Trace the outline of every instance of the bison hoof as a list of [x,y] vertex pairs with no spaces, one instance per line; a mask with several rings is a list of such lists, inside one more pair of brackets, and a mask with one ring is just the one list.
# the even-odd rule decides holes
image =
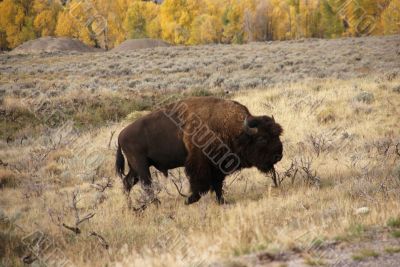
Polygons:
[[217,199],[217,201],[219,205],[223,205],[228,204],[224,198],[219,198],[221,199]]

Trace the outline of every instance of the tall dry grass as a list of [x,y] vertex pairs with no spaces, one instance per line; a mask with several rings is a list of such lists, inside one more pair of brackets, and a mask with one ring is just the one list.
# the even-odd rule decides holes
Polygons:
[[[283,127],[284,158],[276,167],[281,176],[293,165],[297,172],[291,171],[279,188],[272,188],[271,179],[252,168],[228,177],[224,188],[229,205],[218,206],[213,195],[208,194],[197,204],[185,206],[170,180],[158,175],[154,175],[161,202],[159,206],[151,205],[142,213],[128,211],[120,180],[115,177],[113,167],[116,137],[119,131],[141,113],[131,114],[126,120],[83,133],[73,133],[62,138],[63,145],[55,145],[42,160],[32,157],[31,152],[46,150],[52,143],[48,141],[29,142],[20,146],[2,145],[0,157],[9,164],[0,170],[4,177],[11,169],[19,181],[18,186],[6,186],[1,190],[0,203],[3,213],[20,227],[9,228],[10,221],[3,223],[1,256],[18,265],[26,251],[19,241],[24,235],[38,229],[51,237],[69,260],[79,266],[102,266],[106,264],[125,266],[187,266],[191,264],[221,262],[246,254],[262,250],[274,253],[281,250],[306,248],[311,240],[346,240],[359,238],[367,228],[384,226],[389,219],[400,216],[400,157],[396,152],[396,146],[400,141],[400,95],[393,89],[399,84],[400,78],[390,79],[383,75],[347,80],[325,79],[310,80],[297,83],[284,83],[258,90],[240,91],[232,97],[248,107],[252,113],[273,115]],[[60,224],[74,225],[76,210],[81,217],[89,213],[95,213],[93,218],[78,225],[82,233],[77,235]],[[113,187],[101,192],[93,187],[92,183],[105,184],[105,177],[113,177]],[[94,230],[107,241],[109,248],[105,249],[99,239],[88,234]],[[79,192],[77,210],[71,209],[72,194]],[[140,188],[135,187],[131,196],[132,200],[140,199]],[[368,207],[368,213],[357,214],[357,208]],[[53,140],[62,133],[55,131]],[[174,170],[175,178],[180,174]],[[184,192],[188,188],[185,181]]]

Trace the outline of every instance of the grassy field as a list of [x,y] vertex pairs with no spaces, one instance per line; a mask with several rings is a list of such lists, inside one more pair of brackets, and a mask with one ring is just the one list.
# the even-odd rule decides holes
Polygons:
[[[122,89],[110,90],[100,86],[95,89],[76,87],[51,95],[49,90],[41,91],[40,83],[48,83],[41,74],[30,76],[21,70],[23,60],[39,61],[48,78],[50,69],[70,64],[90,64],[79,61],[88,54],[72,56],[66,64],[63,55],[49,55],[42,58],[1,55],[4,64],[1,78],[3,89],[1,111],[4,115],[0,147],[0,205],[1,209],[0,256],[4,266],[17,266],[30,261],[46,263],[61,257],[78,266],[209,266],[255,266],[262,263],[290,266],[331,264],[337,257],[319,257],[310,252],[310,247],[345,246],[366,242],[375,236],[392,240],[390,244],[376,251],[368,247],[340,255],[351,263],[385,260],[399,255],[400,202],[400,78],[398,37],[348,39],[348,48],[354,42],[363,42],[365,53],[359,52],[363,60],[367,57],[370,67],[356,73],[351,62],[347,64],[349,73],[336,70],[327,62],[307,63],[308,69],[318,68],[327,75],[318,78],[310,71],[302,78],[289,79],[278,72],[272,77],[277,81],[254,86],[232,87],[217,86],[191,87],[189,80],[185,90],[173,85],[165,91],[152,88],[137,90]],[[115,144],[119,131],[129,123],[147,112],[166,95],[181,98],[191,95],[216,95],[239,101],[256,114],[272,114],[283,127],[284,158],[275,167],[283,181],[279,188],[272,187],[271,179],[252,169],[233,174],[226,181],[224,188],[228,205],[218,206],[213,195],[209,194],[193,205],[185,206],[171,179],[188,192],[188,185],[182,170],[174,170],[168,180],[152,169],[160,205],[151,205],[143,212],[128,210],[121,183],[114,173]],[[227,46],[219,51],[233,57],[235,49],[261,55],[277,44],[250,44],[242,47]],[[342,49],[336,42],[311,40],[306,42],[280,44],[286,47],[301,47],[291,53],[299,53],[306,60],[308,51],[317,41]],[[79,71],[70,67],[73,74],[62,76],[54,69],[54,91],[58,92],[58,84],[68,84]],[[167,48],[168,53],[176,53],[175,60],[185,61],[186,48]],[[99,84],[109,76],[121,82],[123,78],[101,73],[101,67],[93,67]],[[134,205],[139,206],[142,195],[140,187],[135,187],[131,195]],[[188,50],[194,59],[210,47],[193,47]],[[35,89],[18,90],[12,86],[32,82]],[[121,54],[95,54],[96,62],[102,57],[118,58]],[[246,68],[246,72],[257,78],[262,71]],[[393,43],[385,47],[368,46],[377,42]],[[144,49],[142,57],[155,52]],[[198,68],[194,81],[202,75]],[[148,65],[158,65],[153,58]],[[237,60],[230,66],[243,63]],[[149,67],[142,62],[141,68]],[[18,83],[10,82],[17,77]],[[26,97],[21,92],[30,92]],[[258,255],[267,255],[262,260]],[[84,81],[75,79],[76,84]]]

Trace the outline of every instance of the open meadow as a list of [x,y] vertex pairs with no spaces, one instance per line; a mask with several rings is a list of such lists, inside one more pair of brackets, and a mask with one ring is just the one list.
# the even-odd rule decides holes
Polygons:
[[[26,263],[41,266],[62,262],[72,266],[295,266],[319,265],[350,266],[397,266],[400,254],[400,34],[391,36],[322,40],[316,39],[236,45],[216,45],[146,49],[131,52],[59,53],[28,55],[0,54],[0,161],[0,266],[22,266]],[[114,169],[117,136],[121,130],[131,122],[152,110],[163,100],[209,95],[235,100],[248,107],[254,115],[273,115],[285,130],[281,138],[284,148],[283,159],[275,166],[282,185],[273,188],[272,178],[249,168],[226,178],[224,189],[228,204],[218,205],[213,194],[207,194],[197,203],[187,207],[177,189],[184,194],[189,193],[188,182],[182,169],[171,171],[167,179],[153,168],[154,185],[160,204],[151,204],[144,210],[129,210],[122,188],[122,184]],[[135,186],[130,195],[134,206],[139,207],[143,198],[140,186]]]

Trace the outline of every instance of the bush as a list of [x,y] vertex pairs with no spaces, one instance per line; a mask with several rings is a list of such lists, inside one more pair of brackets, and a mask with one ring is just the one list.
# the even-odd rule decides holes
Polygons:
[[325,123],[323,124],[334,122],[335,120],[335,112],[333,108],[331,106],[320,111],[317,115],[317,121],[320,123]]
[[12,171],[8,169],[0,169],[0,188],[9,187],[13,188],[17,186],[19,182],[15,173]]
[[360,93],[355,97],[355,99],[356,101],[361,102],[368,104],[372,103],[374,100],[374,96],[373,94],[369,92],[364,91]]
[[396,217],[398,218],[390,218],[387,223],[387,226],[394,228],[400,228],[400,217]]
[[392,92],[399,93],[400,93],[400,85],[396,85],[398,86],[394,86],[392,90],[394,91]]

